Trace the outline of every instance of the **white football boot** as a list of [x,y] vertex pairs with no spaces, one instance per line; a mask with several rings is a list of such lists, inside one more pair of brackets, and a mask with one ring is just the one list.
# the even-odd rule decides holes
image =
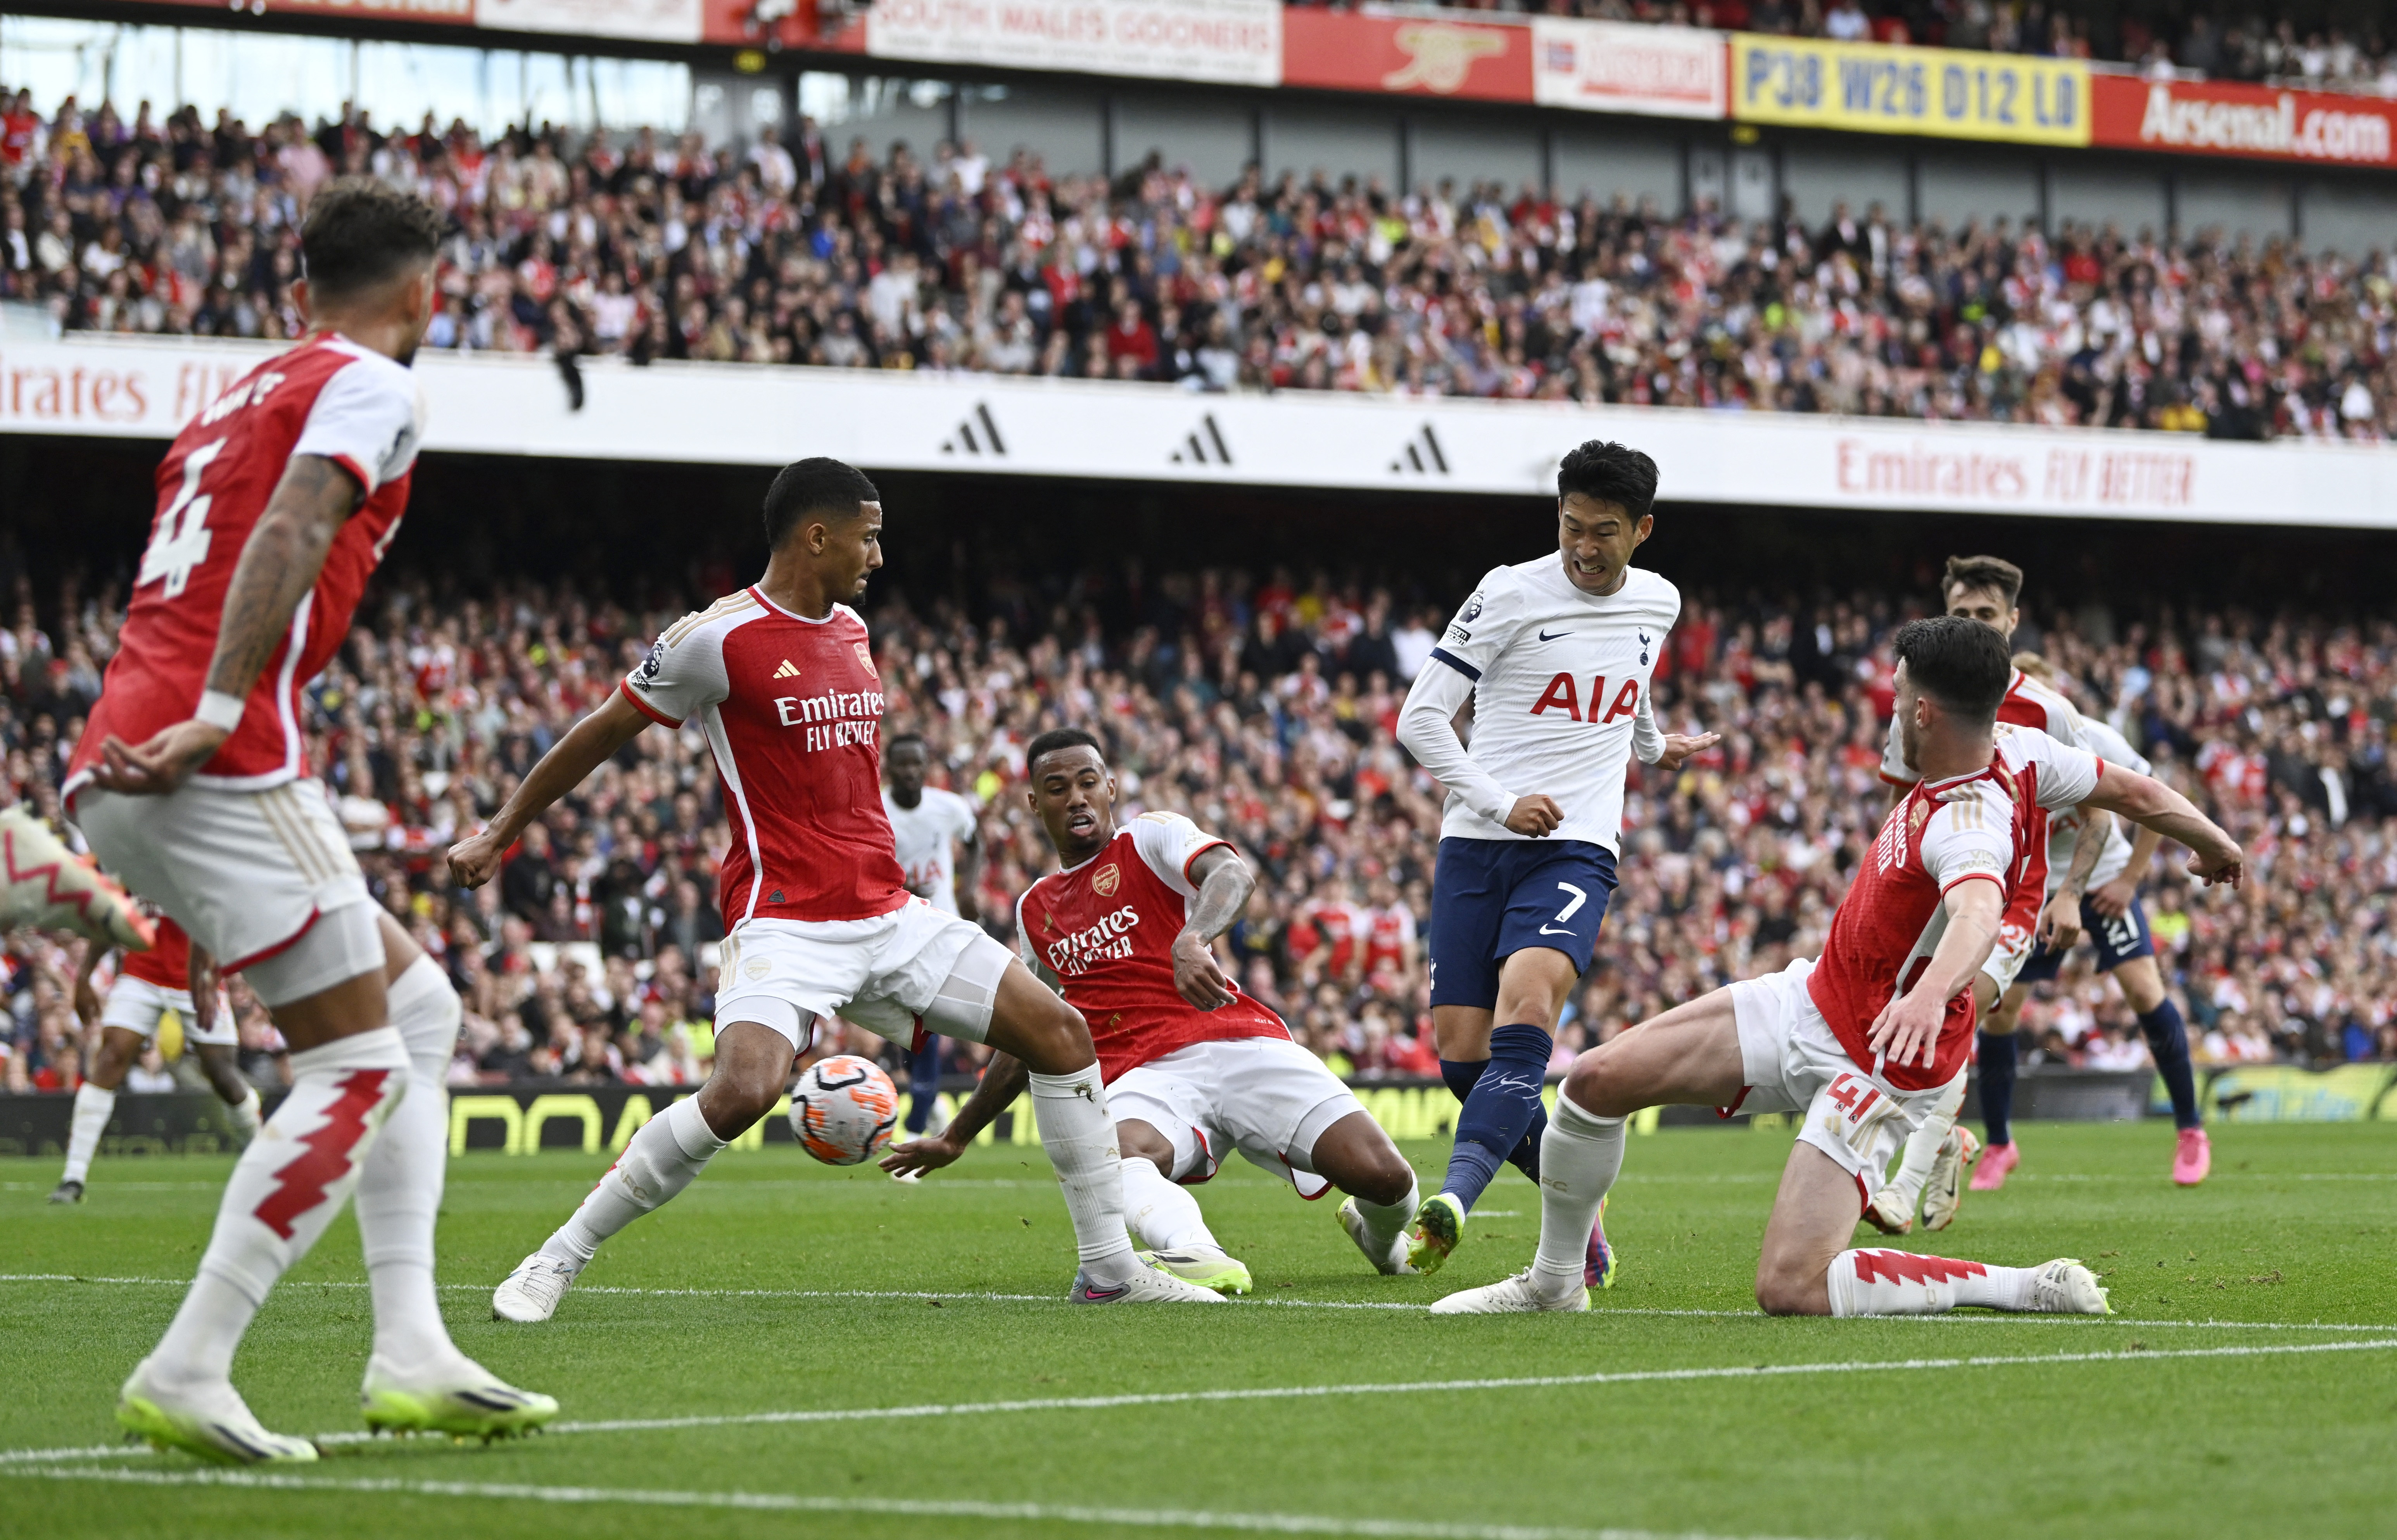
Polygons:
[[1561,1294],[1546,1294],[1533,1281],[1530,1268],[1493,1284],[1448,1295],[1429,1306],[1430,1313],[1445,1315],[1556,1312],[1584,1312],[1589,1309],[1587,1286],[1577,1283]]
[[1114,1284],[1102,1284],[1078,1270],[1068,1299],[1078,1305],[1105,1305],[1137,1303],[1223,1303],[1222,1296],[1215,1292],[1144,1265],[1130,1278]]
[[1935,1158],[1922,1197],[1923,1225],[1928,1231],[1941,1231],[1952,1225],[1960,1212],[1967,1172],[1981,1152],[1981,1140],[1969,1129],[1960,1125],[1952,1129]]
[[1378,1250],[1354,1198],[1347,1198],[1338,1211],[1338,1218],[1345,1231],[1379,1273],[1388,1276],[1415,1276],[1420,1271],[1408,1261],[1409,1237],[1404,1225]]
[[580,1266],[538,1251],[525,1258],[495,1291],[492,1299],[493,1319],[529,1324],[550,1320],[565,1292],[579,1274]]
[[462,1354],[434,1372],[401,1375],[378,1354],[369,1359],[359,1399],[368,1426],[377,1433],[438,1432],[489,1440],[533,1432],[556,1416],[559,1407],[553,1397],[511,1386]]
[[118,1424],[159,1450],[179,1449],[215,1463],[238,1466],[310,1463],[319,1459],[317,1447],[310,1440],[272,1433],[261,1425],[228,1381],[191,1387],[163,1385],[151,1376],[151,1359],[144,1359],[123,1384],[115,1413]]
[[119,884],[76,855],[23,803],[0,808],[0,931],[25,927],[70,931],[99,943],[138,951],[150,949],[155,942],[155,925]]
[[1912,1231],[1914,1221],[1911,1206],[1906,1195],[1894,1185],[1882,1187],[1866,1207],[1863,1217],[1883,1235],[1901,1236]]
[[2108,1290],[2098,1284],[2093,1272],[2075,1258],[2055,1259],[2036,1268],[2024,1308],[2030,1312],[2101,1316],[2111,1314]]

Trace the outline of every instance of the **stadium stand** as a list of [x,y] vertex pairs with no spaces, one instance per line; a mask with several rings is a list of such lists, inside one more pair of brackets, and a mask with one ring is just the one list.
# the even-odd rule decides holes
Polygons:
[[[1020,799],[1021,746],[1051,724],[1097,724],[1108,736],[1131,801],[1183,810],[1239,842],[1266,875],[1251,914],[1231,935],[1243,981],[1335,1066],[1365,1078],[1434,1072],[1420,958],[1440,794],[1392,738],[1397,703],[1445,615],[1346,578],[1214,569],[1152,576],[1137,595],[1088,572],[1070,604],[998,596],[984,611],[884,605],[871,613],[893,730],[927,732],[941,776],[982,805],[982,909],[996,928],[1049,856]],[[634,610],[601,593],[516,583],[455,601],[405,577],[391,583],[314,692],[317,757],[384,901],[449,968],[469,1006],[457,1083],[527,1078],[693,1083],[708,1057],[715,854],[728,843],[716,783],[696,733],[649,732],[519,845],[501,881],[467,896],[449,888],[438,852],[489,810],[551,741],[608,691],[681,602]],[[2193,904],[2178,869],[2160,861],[2147,900],[2203,1056],[2215,1063],[2397,1060],[2397,787],[2388,759],[2397,718],[2397,624],[2225,609],[2136,616],[2084,606],[2041,616],[2036,638],[2084,707],[2111,720],[2247,844],[2256,877],[2236,900]],[[1884,805],[1877,772],[1890,700],[1884,636],[1909,607],[1890,592],[1760,601],[1693,591],[1659,691],[1665,715],[1724,730],[1726,743],[1675,779],[1645,775],[1627,806],[1633,861],[1559,1046],[1560,1055],[1702,990],[1812,951]],[[55,610],[73,623],[44,631],[28,590],[0,640],[0,730],[9,791],[46,810],[111,646],[117,596],[66,590]],[[72,1089],[72,959],[30,934],[7,943],[8,1089]],[[2120,1069],[2146,1063],[2136,1026],[2082,954],[2026,1018],[2046,1061]],[[249,1069],[274,1084],[278,1043],[261,1011],[243,1007]]]
[[968,144],[836,146],[807,124],[787,146],[765,136],[738,155],[698,137],[516,129],[489,146],[464,127],[380,132],[363,112],[311,127],[289,114],[254,132],[228,114],[84,112],[70,100],[45,118],[22,92],[8,99],[0,157],[0,298],[41,304],[68,329],[282,337],[295,325],[296,217],[312,191],[338,170],[367,171],[423,191],[454,216],[434,347],[1149,380],[1202,391],[1350,390],[2136,427],[2246,437],[2387,438],[2397,427],[2390,252],[2355,259],[2293,244],[2065,222],[2052,234],[2005,219],[1906,226],[1879,208],[1836,208],[1825,223],[1730,218],[1492,185],[1418,188],[1250,173],[1229,187],[1207,186],[1157,156],[1118,177],[1051,176],[1023,150],[996,164]]

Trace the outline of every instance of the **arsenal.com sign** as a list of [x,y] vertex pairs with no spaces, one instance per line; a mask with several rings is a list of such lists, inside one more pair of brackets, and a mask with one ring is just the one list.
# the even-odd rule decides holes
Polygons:
[[2101,74],[2093,77],[2093,145],[2386,167],[2397,164],[2397,104],[2354,95],[2283,90],[2238,83],[2160,81]]
[[1254,86],[1276,86],[1281,75],[1281,7],[1279,0],[878,0],[865,15],[865,51],[871,57],[945,63],[961,63]]

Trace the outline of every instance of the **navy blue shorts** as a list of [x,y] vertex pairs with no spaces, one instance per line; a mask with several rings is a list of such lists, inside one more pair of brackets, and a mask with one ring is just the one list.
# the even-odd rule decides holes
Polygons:
[[[2080,909],[2085,936],[2097,951],[2096,971],[2107,973],[2136,958],[2153,956],[2155,950],[2149,923],[2141,904],[2136,894],[2123,916],[2109,918],[2097,911],[2090,899],[2084,897]],[[2038,945],[2015,977],[2018,984],[2053,981],[2059,973],[2065,956]]]
[[1604,913],[1616,884],[1615,855],[1601,846],[1582,840],[1448,838],[1440,841],[1428,935],[1431,1004],[1494,1008],[1501,964],[1517,950],[1547,946],[1570,956],[1578,973],[1587,970]]

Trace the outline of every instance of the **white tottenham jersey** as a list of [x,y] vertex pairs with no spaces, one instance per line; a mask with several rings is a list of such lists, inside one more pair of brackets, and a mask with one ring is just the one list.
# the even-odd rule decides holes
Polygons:
[[[2081,718],[2082,745],[2100,759],[2143,775],[2153,773],[2151,764],[2109,724],[2093,716]],[[2089,810],[2082,817],[2102,822],[2105,831],[2105,845],[2087,884],[2093,889],[2116,879],[2128,867],[2133,846],[2122,831],[2121,820],[2101,810]],[[2060,883],[2062,874],[2052,866],[2050,883]]]
[[883,805],[893,832],[896,856],[902,867],[905,885],[944,912],[956,914],[954,842],[971,843],[976,836],[976,822],[971,804],[965,797],[943,789],[926,786],[916,808],[902,807],[886,786],[882,793]]
[[[1564,818],[1549,838],[1591,842],[1619,852],[1626,768],[1633,753],[1651,763],[1663,752],[1651,698],[1651,676],[1681,606],[1677,587],[1658,574],[1633,567],[1612,596],[1590,596],[1570,583],[1561,556],[1553,552],[1532,561],[1493,569],[1459,610],[1412,688],[1399,730],[1402,744],[1449,788],[1442,837],[1521,839],[1503,824],[1517,797],[1544,794],[1558,802]],[[1469,692],[1474,707],[1470,749],[1462,748],[1450,724]]]

